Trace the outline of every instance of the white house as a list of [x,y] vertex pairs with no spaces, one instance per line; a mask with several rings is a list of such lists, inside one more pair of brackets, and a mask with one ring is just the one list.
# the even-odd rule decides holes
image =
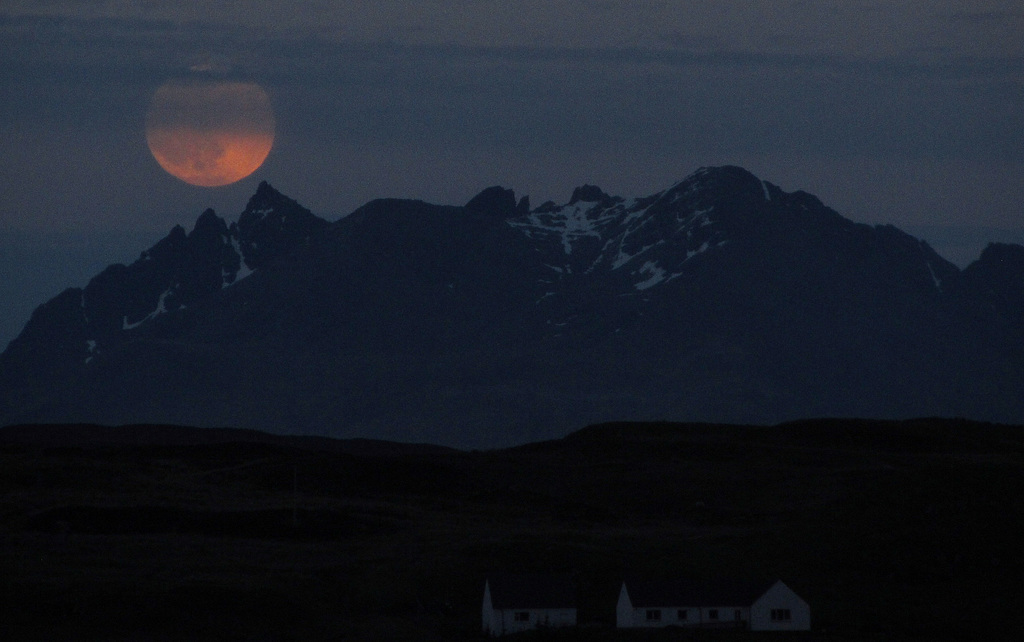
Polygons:
[[810,630],[810,606],[780,580],[768,586],[736,584],[701,585],[680,581],[659,581],[632,577],[622,583],[617,608],[616,620],[618,628],[635,628],[672,626],[695,627],[733,627],[754,630]]
[[492,574],[485,580],[482,613],[483,631],[493,636],[502,635],[542,627],[557,627],[576,626],[577,614],[575,590],[571,577],[563,575]]
[[750,606],[750,628],[755,631],[770,630],[794,630],[805,631],[810,630],[810,608],[808,604],[786,585],[781,581],[777,581]]

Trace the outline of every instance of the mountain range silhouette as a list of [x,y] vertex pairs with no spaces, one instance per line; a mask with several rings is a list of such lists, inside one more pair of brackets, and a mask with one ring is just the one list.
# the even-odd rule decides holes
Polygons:
[[940,256],[924,242],[891,226],[852,223],[804,191],[787,192],[739,167],[702,168],[665,190],[638,199],[612,196],[593,185],[577,187],[567,204],[531,204],[504,187],[488,187],[464,206],[440,206],[412,200],[376,199],[333,223],[320,218],[263,182],[234,223],[207,209],[189,232],[178,226],[130,265],[111,265],[82,288],[71,288],[40,306],[0,358],[0,423],[153,423],[251,428],[280,433],[379,438],[465,447],[493,447],[552,438],[596,421],[655,420],[766,424],[811,417],[899,418],[937,416],[1024,424],[1024,246],[992,244],[963,271]]

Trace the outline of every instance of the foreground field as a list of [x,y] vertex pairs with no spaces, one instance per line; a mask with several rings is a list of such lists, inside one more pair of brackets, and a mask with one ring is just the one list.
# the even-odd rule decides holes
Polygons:
[[814,631],[798,639],[1024,639],[1024,554],[1019,539],[1024,518],[1024,428],[941,420],[886,422],[820,420],[770,427],[663,424],[610,424],[587,428],[564,439],[497,451],[470,452],[379,442],[277,437],[253,432],[165,427],[26,426],[0,429],[0,599],[5,606],[0,639],[470,639],[478,636],[483,580],[489,570],[545,570],[573,572],[578,586],[581,627],[551,639],[777,639],[765,634],[670,631],[633,635],[612,630],[619,579],[627,573],[706,578],[782,579],[811,604]]

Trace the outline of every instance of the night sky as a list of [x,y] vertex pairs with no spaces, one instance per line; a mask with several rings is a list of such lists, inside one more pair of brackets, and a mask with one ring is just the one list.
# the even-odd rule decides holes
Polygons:
[[[461,205],[486,186],[501,184],[533,202],[567,202],[574,186],[592,182],[612,194],[639,196],[659,191],[704,165],[739,164],[788,191],[806,189],[852,220],[896,225],[930,241],[939,252],[963,267],[990,240],[1024,242],[1024,6],[1017,0],[704,0],[698,3],[645,0],[395,0],[209,2],[95,1],[4,0],[0,8],[0,349],[20,331],[34,307],[70,286],[80,286],[110,262],[130,262],[178,223],[189,229],[206,206],[234,221],[262,179],[331,221],[376,197],[398,197]],[[157,87],[169,80],[201,77],[260,83],[270,95],[276,118],[276,142],[262,168],[236,184],[217,188],[193,187],[166,174],[148,152],[144,127],[147,106]]]

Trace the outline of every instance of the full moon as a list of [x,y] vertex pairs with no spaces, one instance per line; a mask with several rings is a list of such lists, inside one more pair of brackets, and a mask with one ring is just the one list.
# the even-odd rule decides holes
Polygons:
[[213,187],[228,185],[249,176],[262,165],[273,145],[275,123],[269,95],[256,83],[217,81],[171,81],[156,90],[146,117],[146,139],[152,155],[164,170],[183,181],[196,186]]

